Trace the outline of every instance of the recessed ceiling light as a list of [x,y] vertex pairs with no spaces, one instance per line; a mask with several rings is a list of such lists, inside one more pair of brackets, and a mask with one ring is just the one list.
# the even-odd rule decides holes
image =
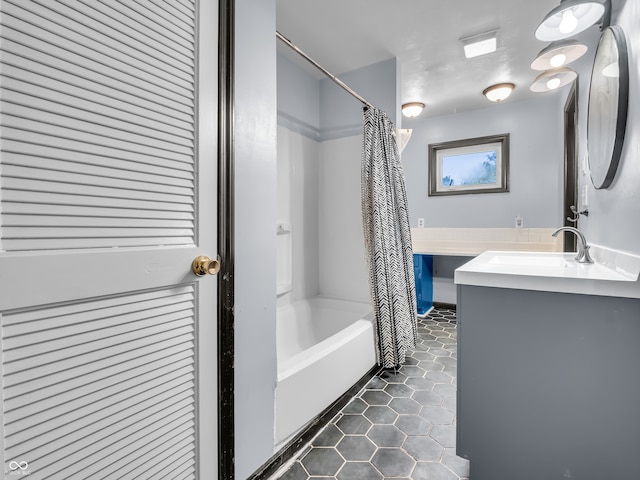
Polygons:
[[492,85],[484,90],[483,93],[490,101],[496,102],[500,102],[504,100],[509,97],[515,87],[514,83],[502,83],[500,84]]
[[462,42],[466,58],[471,58],[490,53],[495,52],[497,48],[497,30],[492,30],[492,31],[468,37],[462,38],[459,40]]

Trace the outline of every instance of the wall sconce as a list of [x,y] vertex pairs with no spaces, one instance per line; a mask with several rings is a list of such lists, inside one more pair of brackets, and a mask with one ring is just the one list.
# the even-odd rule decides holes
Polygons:
[[558,89],[570,83],[578,77],[575,71],[565,67],[561,67],[559,68],[551,69],[544,72],[539,75],[538,76],[530,87],[530,90],[534,92],[546,92]]
[[[585,30],[596,23],[607,13],[607,17],[610,17],[611,4],[611,0],[605,0],[605,3],[595,0],[561,0],[560,5],[549,12],[535,31],[536,38],[542,41],[553,41],[565,39]],[[610,21],[607,18],[606,23]]]
[[576,60],[586,53],[588,48],[574,40],[562,40],[550,44],[538,53],[531,65],[532,70],[547,70],[564,66]]
[[406,103],[402,105],[401,110],[403,115],[409,118],[414,118],[421,114],[424,108],[425,108],[425,104],[420,102],[409,102],[411,103]]
[[459,39],[463,46],[466,59],[494,52],[497,48],[497,30],[493,30],[491,31]]
[[509,97],[515,87],[514,83],[501,83],[499,84],[493,85],[485,89],[482,93],[491,101],[496,102],[500,102],[504,100]]

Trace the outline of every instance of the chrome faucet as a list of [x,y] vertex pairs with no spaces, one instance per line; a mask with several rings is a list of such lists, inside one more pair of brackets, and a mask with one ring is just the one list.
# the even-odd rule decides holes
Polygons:
[[578,237],[579,241],[577,256],[575,258],[577,262],[582,263],[595,263],[590,256],[589,251],[590,247],[587,243],[585,236],[578,229],[573,227],[566,226],[557,229],[551,236],[555,237],[562,231],[569,231],[573,233]]

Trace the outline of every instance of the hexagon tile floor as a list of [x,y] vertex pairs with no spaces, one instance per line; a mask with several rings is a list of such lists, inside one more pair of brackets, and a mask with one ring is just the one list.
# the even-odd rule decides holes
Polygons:
[[455,455],[456,371],[456,335],[455,310],[435,309],[424,319],[418,319],[418,342],[416,348],[397,371],[384,371],[369,382],[320,432],[301,452],[296,460],[274,475],[270,480],[309,480],[313,479],[360,480],[400,479],[409,480],[451,480],[468,479],[469,466],[467,461]]

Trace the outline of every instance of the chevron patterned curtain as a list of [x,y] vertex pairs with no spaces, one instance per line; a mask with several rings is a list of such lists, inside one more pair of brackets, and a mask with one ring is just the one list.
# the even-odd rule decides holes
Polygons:
[[416,301],[413,256],[404,175],[394,135],[393,124],[384,112],[373,107],[364,107],[364,131],[361,184],[362,188],[362,211],[365,243],[369,267],[369,280],[375,319],[376,343],[378,364],[386,368],[392,368],[404,363],[407,351],[415,348],[416,332]]

